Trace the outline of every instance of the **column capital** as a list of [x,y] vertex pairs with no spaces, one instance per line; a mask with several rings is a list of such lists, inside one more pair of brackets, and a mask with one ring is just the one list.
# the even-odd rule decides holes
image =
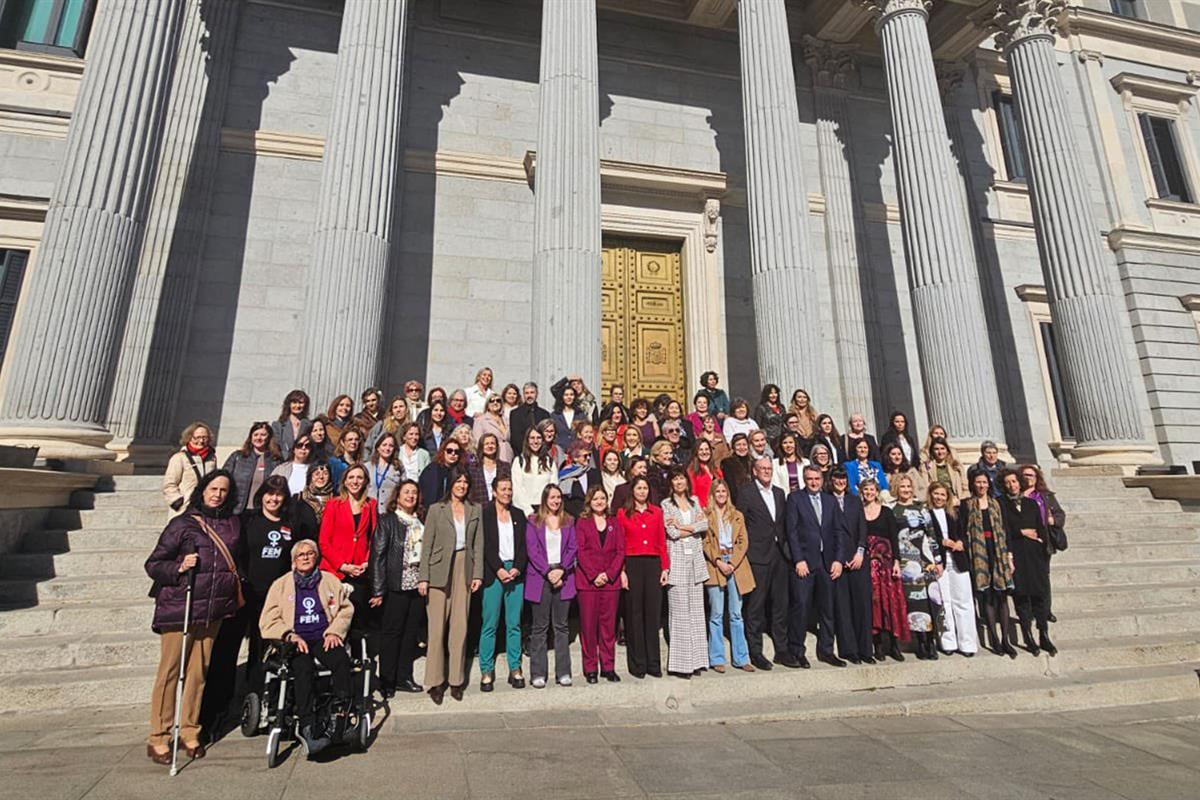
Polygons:
[[814,88],[854,89],[860,85],[857,58],[859,48],[855,45],[833,43],[810,35],[804,35],[802,43],[803,57],[810,71]]
[[858,5],[876,16],[876,28],[887,22],[892,17],[907,13],[919,13],[927,19],[932,5],[932,0],[854,0]]
[[1067,0],[997,0],[996,7],[991,19],[991,25],[998,30],[996,37],[996,45],[1002,50],[1006,50],[1027,39],[1037,37],[1048,37],[1052,39],[1056,35],[1061,17],[1067,10]]

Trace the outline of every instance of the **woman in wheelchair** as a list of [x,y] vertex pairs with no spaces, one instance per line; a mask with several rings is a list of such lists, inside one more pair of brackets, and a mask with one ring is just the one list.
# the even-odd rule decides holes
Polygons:
[[352,664],[344,644],[353,614],[353,607],[340,580],[333,574],[319,570],[320,553],[317,544],[310,540],[301,540],[292,547],[292,571],[276,580],[268,591],[259,623],[263,640],[282,641],[295,647],[289,662],[294,684],[294,700],[302,738],[310,758],[330,743],[330,738],[317,734],[313,692],[314,678],[318,664],[331,671],[334,694],[342,715],[349,708],[352,691]]

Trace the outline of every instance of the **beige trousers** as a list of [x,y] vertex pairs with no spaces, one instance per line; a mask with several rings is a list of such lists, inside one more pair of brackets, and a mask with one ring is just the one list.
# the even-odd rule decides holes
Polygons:
[[430,587],[428,591],[428,638],[424,681],[426,689],[440,686],[447,681],[447,668],[450,686],[461,686],[465,684],[465,650],[470,602],[470,590],[465,568],[466,551],[457,551],[453,557],[448,584],[445,588]]
[[[185,660],[185,676],[180,717],[180,740],[182,745],[193,746],[199,744],[200,727],[198,722],[207,671],[215,639],[221,623],[217,621],[208,625],[192,625]],[[151,697],[149,744],[157,748],[170,745],[174,721],[176,688],[179,672],[182,632],[168,632],[160,635],[160,659]]]

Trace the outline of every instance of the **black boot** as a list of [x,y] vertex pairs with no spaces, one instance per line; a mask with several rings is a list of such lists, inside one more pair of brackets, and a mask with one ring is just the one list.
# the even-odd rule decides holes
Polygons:
[[887,653],[881,640],[882,638],[881,634],[875,634],[873,638],[874,650],[874,657],[876,661],[881,662],[883,661]]
[[1048,625],[1044,622],[1039,624],[1039,641],[1041,649],[1045,651],[1051,658],[1057,655],[1057,649],[1048,636]]
[[1027,650],[1033,655],[1036,656],[1040,654],[1040,649],[1032,634],[1030,623],[1021,619],[1020,624],[1021,634]]

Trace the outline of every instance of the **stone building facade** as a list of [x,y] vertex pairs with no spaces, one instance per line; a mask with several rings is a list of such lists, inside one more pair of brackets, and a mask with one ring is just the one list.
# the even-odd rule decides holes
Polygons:
[[[941,422],[964,447],[993,437],[1017,457],[1084,464],[1200,461],[1200,1],[1184,0],[108,0],[76,6],[55,0],[1,0],[0,26],[0,333],[4,338],[0,441],[38,443],[47,458],[160,458],[185,423],[200,417],[216,426],[222,446],[239,445],[250,422],[273,415],[287,390],[303,385],[321,408],[334,394],[378,384],[393,392],[409,377],[456,388],[488,364],[502,383],[581,372],[592,387],[620,378],[644,390],[674,385],[690,395],[702,370],[715,369],[732,393],[754,399],[763,381],[804,388],[839,421],[858,410],[882,428],[891,409],[906,409],[919,429]],[[30,31],[30,9],[49,15],[44,31]]]

